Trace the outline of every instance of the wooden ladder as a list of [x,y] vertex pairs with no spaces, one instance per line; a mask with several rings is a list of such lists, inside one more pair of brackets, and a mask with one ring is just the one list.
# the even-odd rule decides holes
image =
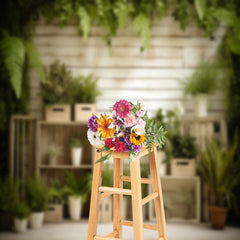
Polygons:
[[[152,178],[141,178],[140,171],[140,158],[148,153],[147,149],[144,146],[134,162],[130,162],[130,177],[126,176],[123,176],[123,159],[129,159],[128,153],[124,152],[119,153],[115,151],[113,154],[114,166],[113,174],[114,176],[113,187],[107,187],[101,186],[102,180],[103,162],[96,163],[94,167],[92,188],[89,218],[87,240],[102,240],[106,239],[113,240],[122,240],[122,226],[132,226],[134,233],[134,240],[144,240],[143,230],[144,228],[158,231],[158,240],[167,240],[167,236],[163,201],[162,196],[162,192],[158,166],[156,145],[154,146],[149,156],[150,174]],[[113,231],[109,234],[103,237],[99,236],[96,236],[97,228],[99,205],[100,200],[110,195],[113,194]],[[143,223],[143,217],[142,206],[152,200],[154,200],[156,218],[157,222],[157,225]],[[122,219],[122,212],[123,194],[132,196],[132,209],[133,221],[127,221]],[[147,184],[152,184],[153,193],[142,199],[141,186],[142,183]],[[100,152],[96,148],[95,162],[103,156],[109,153],[109,151]],[[131,182],[131,190],[127,189],[123,189],[123,181]]]

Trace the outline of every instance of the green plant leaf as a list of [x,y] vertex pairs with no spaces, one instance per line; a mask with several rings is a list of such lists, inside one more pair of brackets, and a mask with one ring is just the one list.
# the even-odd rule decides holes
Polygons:
[[206,8],[206,0],[194,0],[195,7],[198,15],[199,19],[202,20],[204,16]]
[[112,157],[112,152],[108,154],[101,158],[97,161],[94,163],[96,164],[103,161],[108,160]]
[[232,37],[227,39],[227,43],[232,52],[236,54],[240,54],[240,38],[236,37]]
[[218,19],[219,20],[223,22],[226,26],[232,26],[234,25],[236,20],[237,20],[235,13],[222,8],[221,8],[217,10],[216,10],[214,14]]
[[86,40],[88,37],[91,27],[91,20],[89,15],[87,11],[84,7],[79,7],[77,14],[80,19],[80,24],[79,28],[82,30],[84,39]]
[[25,60],[25,47],[22,40],[19,38],[15,37],[7,36],[0,41],[0,51],[1,51],[4,58],[4,64],[9,76],[11,84],[17,98],[20,98],[21,94],[22,83],[23,69],[24,64]]

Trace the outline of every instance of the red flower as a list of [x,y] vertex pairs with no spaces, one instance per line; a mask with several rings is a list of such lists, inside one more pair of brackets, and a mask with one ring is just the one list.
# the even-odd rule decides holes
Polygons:
[[125,151],[125,146],[123,142],[121,141],[117,142],[116,141],[115,148],[117,152],[121,152]]
[[109,148],[115,147],[114,146],[114,144],[111,138],[109,138],[105,141],[105,145]]

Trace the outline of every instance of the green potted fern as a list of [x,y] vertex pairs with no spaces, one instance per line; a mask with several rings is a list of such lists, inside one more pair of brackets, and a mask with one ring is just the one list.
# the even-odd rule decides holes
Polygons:
[[41,91],[44,105],[45,109],[45,117],[46,121],[61,122],[66,122],[71,121],[71,102],[72,98],[69,91],[69,86],[71,83],[73,78],[70,71],[68,71],[65,65],[60,63],[59,61],[55,61],[47,70],[47,81],[41,85]]
[[58,162],[58,157],[61,156],[62,152],[62,146],[54,144],[50,144],[52,145],[49,145],[48,150],[49,164],[52,165],[56,165]]
[[92,75],[84,76],[80,75],[73,80],[70,86],[70,92],[72,97],[72,101],[74,105],[74,121],[86,123],[93,113],[96,113],[96,104],[97,98],[100,94],[101,95],[99,90],[98,89],[97,83],[98,79]]
[[194,106],[195,116],[198,117],[206,117],[207,115],[207,99],[208,95],[214,93],[217,89],[220,76],[214,63],[208,61],[203,58],[202,58],[196,69],[192,75],[188,77],[183,81],[182,82],[184,86],[184,90],[186,95],[190,95],[194,97]]
[[236,138],[234,142],[229,149],[225,146],[216,142],[216,140],[208,141],[206,145],[206,150],[200,154],[200,158],[197,162],[197,168],[208,186],[209,189],[214,198],[214,200],[209,208],[210,216],[211,223],[213,228],[218,229],[224,228],[226,221],[228,209],[231,205],[231,203],[234,198],[233,190],[239,185],[240,181],[240,166],[239,162],[234,160],[237,143]]
[[81,174],[78,179],[76,179],[72,172],[67,171],[66,174],[66,184],[63,188],[64,194],[67,197],[68,201],[68,205],[70,217],[73,220],[79,220],[81,216],[82,206],[86,200],[87,195],[89,192],[91,188],[92,174],[87,173],[85,174]]
[[46,185],[41,181],[39,177],[35,175],[34,177],[31,177],[27,179],[26,188],[26,199],[27,203],[31,210],[29,222],[30,222],[30,227],[34,229],[38,229],[42,227],[44,216],[44,212],[47,208],[47,206],[49,198],[49,191]]

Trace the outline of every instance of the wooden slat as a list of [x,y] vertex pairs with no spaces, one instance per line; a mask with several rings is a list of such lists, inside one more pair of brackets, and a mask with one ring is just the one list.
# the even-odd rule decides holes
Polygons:
[[130,195],[132,194],[131,190],[127,189],[116,188],[108,187],[99,187],[99,192],[104,192],[114,194],[121,194]]
[[107,192],[100,194],[100,200],[105,198],[111,195],[112,195],[112,193],[108,193]]
[[[151,230],[156,230],[157,232],[158,228],[157,225],[149,224],[145,224],[144,222],[143,227],[143,228]],[[127,226],[131,226],[132,227],[133,226],[133,222],[131,221],[123,220],[122,222],[121,220],[121,225]]]
[[156,198],[157,196],[158,198],[158,193],[156,192],[153,193],[143,199],[142,200],[142,205],[143,205],[152,200]]
[[112,237],[116,237],[117,233],[118,232],[114,230],[114,231],[105,236],[107,238]]
[[97,240],[125,240],[121,238],[114,238],[110,237],[108,238],[106,237],[96,236],[92,239]]
[[[147,178],[141,178],[141,183],[148,184],[152,184],[152,180]],[[124,181],[131,182],[131,178],[128,176],[121,176],[121,180]]]

